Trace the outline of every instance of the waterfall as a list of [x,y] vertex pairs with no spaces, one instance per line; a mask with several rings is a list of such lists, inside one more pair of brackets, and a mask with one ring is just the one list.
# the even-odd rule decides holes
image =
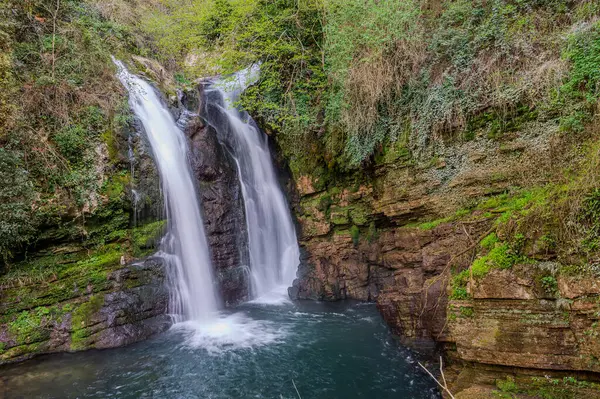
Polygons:
[[210,83],[205,87],[204,116],[208,122],[217,132],[218,138],[229,150],[236,163],[244,201],[249,246],[252,283],[251,291],[254,297],[265,301],[280,300],[283,296],[287,297],[287,288],[293,283],[299,262],[299,250],[295,229],[287,202],[280,187],[271,156],[267,137],[257,126],[247,113],[239,110],[234,106],[240,94],[258,73],[258,66],[241,72],[228,79]]
[[163,257],[168,263],[169,280],[173,286],[171,290],[170,311],[175,316],[175,321],[192,320],[203,320],[213,317],[217,309],[217,295],[214,288],[210,256],[198,199],[189,164],[186,138],[171,114],[150,84],[130,73],[120,61],[114,60],[118,70],[118,77],[129,92],[129,105],[142,124],[151,147],[159,173],[167,210],[168,232],[164,238],[158,255]]

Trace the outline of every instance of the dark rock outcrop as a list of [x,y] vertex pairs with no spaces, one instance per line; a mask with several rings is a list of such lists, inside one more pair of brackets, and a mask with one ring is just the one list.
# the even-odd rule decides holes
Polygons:
[[[34,287],[24,286],[16,290],[27,293],[28,299],[40,306],[30,307],[13,304],[3,309],[0,321],[0,364],[18,361],[40,354],[91,349],[116,348],[146,339],[169,328],[172,322],[167,313],[169,295],[166,287],[164,264],[160,258],[150,258],[144,261],[121,267],[118,262],[103,269],[100,278],[97,271],[86,273],[85,268],[72,274],[68,272],[57,275],[56,279]],[[14,293],[14,289],[6,289],[0,292],[0,298],[3,302],[6,294]]]
[[[234,161],[219,142],[215,130],[204,123],[201,117],[195,114],[188,114],[185,132],[190,142],[190,160],[193,173],[197,180],[203,213],[205,227],[213,263],[220,288],[220,293],[226,306],[235,305],[249,298],[248,243],[245,220],[243,198]],[[189,92],[185,104],[197,106],[198,100]]]
[[127,134],[127,149],[123,148],[123,152],[127,152],[129,157],[128,161],[131,169],[131,182],[130,193],[133,223],[138,224],[159,220],[164,217],[164,205],[160,185],[160,181],[150,145],[146,136],[143,132],[143,127],[140,121],[134,119],[132,129],[126,129],[124,134]]

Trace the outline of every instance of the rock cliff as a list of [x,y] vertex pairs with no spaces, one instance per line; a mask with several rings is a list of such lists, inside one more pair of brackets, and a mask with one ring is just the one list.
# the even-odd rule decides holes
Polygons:
[[552,230],[533,209],[545,201],[534,187],[547,184],[569,155],[569,151],[560,152],[558,148],[569,148],[573,144],[548,129],[537,135],[517,134],[499,144],[480,138],[465,144],[449,144],[434,161],[420,161],[390,150],[371,168],[351,176],[296,176],[297,214],[301,229],[302,263],[290,294],[295,299],[339,300],[349,298],[375,302],[392,331],[406,343],[420,350],[441,348],[450,366],[446,370],[453,383],[454,392],[465,391],[463,398],[487,396],[468,396],[470,390],[483,389],[481,395],[491,395],[500,379],[518,377],[522,386],[532,387],[531,377],[575,375],[592,380],[598,380],[597,325],[600,280],[593,270],[585,273],[568,265],[550,238]]
[[[190,157],[193,173],[197,179],[205,226],[213,263],[220,286],[220,293],[226,305],[234,305],[248,299],[250,282],[247,270],[248,262],[248,241],[247,237],[242,193],[237,175],[237,171],[233,160],[219,142],[215,130],[203,122],[200,115],[196,114],[188,124],[186,129],[186,133],[190,141]],[[197,107],[194,111],[199,113],[201,109]]]

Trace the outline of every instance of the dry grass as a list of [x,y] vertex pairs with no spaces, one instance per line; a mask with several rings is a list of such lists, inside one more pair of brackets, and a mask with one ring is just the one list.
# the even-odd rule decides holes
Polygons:
[[101,1],[93,0],[86,0],[86,2],[96,9],[101,14],[103,18],[123,24],[134,26],[139,19],[139,15],[137,11],[143,4],[148,2],[141,2],[137,0],[105,0]]
[[372,134],[373,127],[379,117],[381,107],[390,107],[395,94],[399,93],[402,88],[414,74],[418,72],[426,58],[424,43],[419,40],[398,40],[390,51],[383,52],[379,49],[363,49],[358,55],[353,65],[349,70],[345,85],[345,93],[348,106],[342,116],[343,124],[351,131],[356,131],[362,134]]

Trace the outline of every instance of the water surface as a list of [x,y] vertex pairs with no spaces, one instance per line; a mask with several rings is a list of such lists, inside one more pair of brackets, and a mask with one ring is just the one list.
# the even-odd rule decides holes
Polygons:
[[413,353],[399,345],[382,321],[374,305],[343,303],[334,304],[314,303],[299,303],[276,306],[255,303],[245,305],[221,315],[220,321],[207,326],[181,325],[153,339],[124,348],[47,356],[0,369],[0,398],[2,386],[8,398],[298,398],[294,383],[303,399],[320,398],[410,398],[421,399],[440,398],[433,383],[418,367]]

